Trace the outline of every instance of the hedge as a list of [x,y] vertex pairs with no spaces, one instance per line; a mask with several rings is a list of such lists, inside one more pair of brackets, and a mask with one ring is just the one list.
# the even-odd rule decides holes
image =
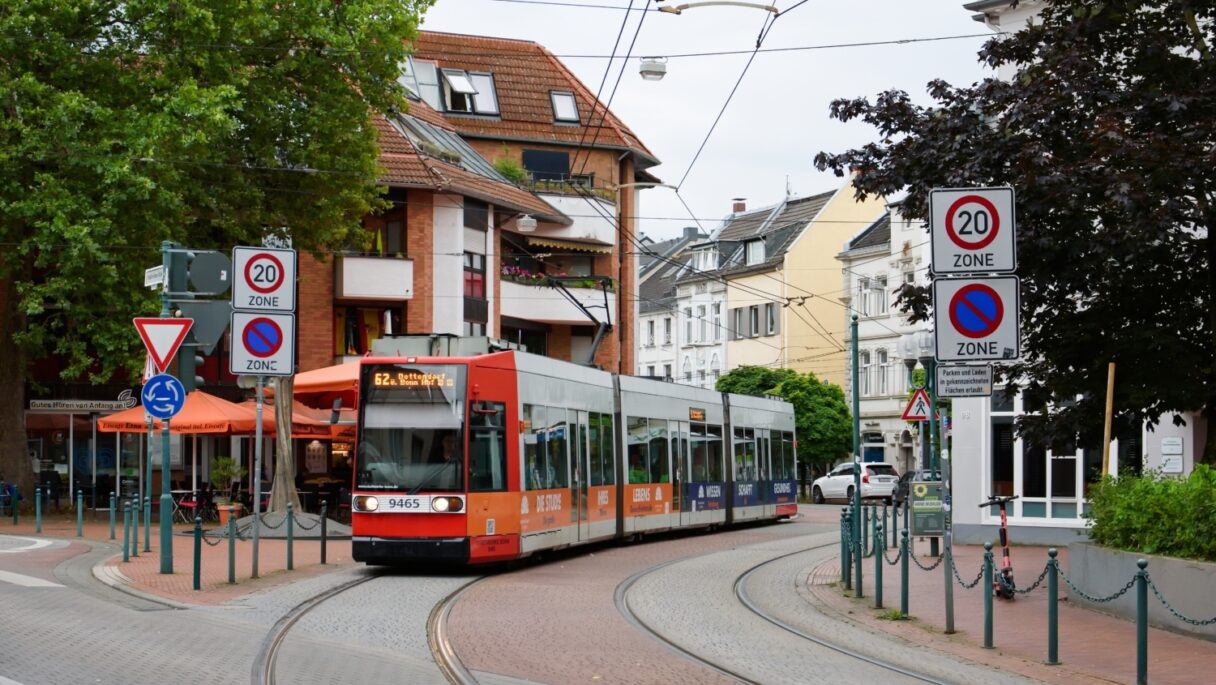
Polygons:
[[1089,521],[1091,539],[1098,544],[1126,551],[1216,562],[1216,471],[1206,465],[1198,465],[1188,477],[1166,476],[1154,470],[1142,476],[1105,477],[1089,491],[1090,511],[1085,515]]

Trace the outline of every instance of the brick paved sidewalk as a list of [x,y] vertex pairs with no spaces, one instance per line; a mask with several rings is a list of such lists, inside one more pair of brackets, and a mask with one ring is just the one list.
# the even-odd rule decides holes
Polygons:
[[[261,537],[258,547],[258,579],[252,578],[252,540],[237,540],[235,547],[235,585],[228,582],[229,542],[210,537],[204,540],[201,547],[200,590],[193,590],[193,526],[175,523],[173,539],[173,574],[161,574],[158,521],[153,519],[150,538],[151,552],[144,552],[142,525],[139,531],[138,555],[123,563],[121,546],[123,534],[121,520],[117,522],[114,541],[110,541],[108,517],[104,514],[95,518],[86,513],[82,531],[84,540],[114,544],[115,556],[94,568],[94,573],[101,581],[124,590],[158,599],[170,604],[195,605],[214,605],[281,585],[353,565],[349,539],[329,539],[326,549],[326,565],[320,565],[320,543],[319,539],[297,538],[292,546],[293,571],[286,571],[287,545],[285,540]],[[75,516],[55,514],[45,517],[39,537],[77,540]],[[0,519],[0,534],[35,536],[35,523],[32,516],[23,516],[15,527],[9,519]],[[213,524],[203,530],[215,530]]]
[[[1086,683],[1134,683],[1136,678],[1135,622],[1088,609],[1067,601],[1068,589],[1062,578],[1059,584],[1058,655],[1061,665],[1046,666],[1047,653],[1047,604],[1046,581],[1040,588],[1011,602],[993,598],[993,649],[983,648],[983,582],[966,591],[952,577],[956,633],[946,636],[943,567],[928,573],[911,564],[909,575],[909,611],[913,620],[889,620],[889,612],[900,608],[900,565],[885,564],[883,571],[883,609],[874,609],[874,558],[866,558],[863,564],[864,598],[856,599],[840,585],[840,561],[838,557],[814,569],[808,577],[808,589],[818,604],[846,619],[923,646],[1047,682],[1071,685]],[[1150,627],[1148,646],[1148,679],[1155,685],[1188,685],[1211,680],[1211,671],[1216,665],[1216,643]],[[1019,586],[1027,587],[1041,574],[1048,558],[1046,547],[1015,546],[1010,550]],[[982,567],[983,546],[955,546],[955,565],[964,582],[973,582]],[[1068,573],[1067,549],[1060,549],[1061,571]],[[920,555],[919,560],[927,568],[937,559]],[[899,551],[893,548],[886,551],[893,560]],[[918,543],[922,555],[928,543]]]

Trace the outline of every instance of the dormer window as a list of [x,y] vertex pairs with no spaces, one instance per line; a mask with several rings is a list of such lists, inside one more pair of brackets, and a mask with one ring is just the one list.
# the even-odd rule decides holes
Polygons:
[[573,93],[569,92],[552,91],[550,92],[555,121],[564,122],[579,123],[579,117],[575,98]]
[[486,114],[495,115],[499,113],[493,76],[489,73],[469,72],[469,77],[476,90],[474,101],[475,111],[479,114]]
[[759,264],[765,261],[765,248],[763,240],[754,240],[746,243],[746,265],[753,265]]
[[434,109],[438,110],[442,109],[440,99],[440,88],[438,72],[435,63],[414,59],[411,55],[401,65],[401,74],[397,81],[407,90],[407,94],[416,99],[420,98]]
[[460,112],[474,112],[474,97],[477,91],[468,75],[464,70],[444,68],[440,70],[443,76],[444,84],[444,103],[447,111]]

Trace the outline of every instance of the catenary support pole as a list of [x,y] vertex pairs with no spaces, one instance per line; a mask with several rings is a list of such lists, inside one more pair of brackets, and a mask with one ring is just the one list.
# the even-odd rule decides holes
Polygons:
[[860,399],[858,317],[855,313],[851,318],[851,350],[852,366],[851,371],[853,439],[854,484],[853,503],[853,541],[854,585],[855,597],[863,597],[862,574],[862,548],[861,481],[860,428]]

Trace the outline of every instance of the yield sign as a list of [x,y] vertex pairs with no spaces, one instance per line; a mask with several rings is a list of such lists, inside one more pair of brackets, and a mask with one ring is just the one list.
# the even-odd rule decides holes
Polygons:
[[163,372],[173,359],[191,327],[194,319],[184,318],[156,318],[146,317],[133,320],[138,331],[157,370]]
[[927,420],[930,415],[930,403],[929,398],[924,389],[918,388],[914,393],[902,415],[902,419],[908,421],[920,421]]

